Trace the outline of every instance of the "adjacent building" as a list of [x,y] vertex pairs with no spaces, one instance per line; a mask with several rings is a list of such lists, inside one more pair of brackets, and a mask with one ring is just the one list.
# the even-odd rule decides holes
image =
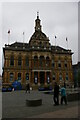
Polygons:
[[64,82],[67,84],[73,84],[73,79],[72,62],[72,54],[71,50],[68,50],[63,48],[59,46],[55,46],[51,45],[49,38],[47,37],[45,33],[42,32],[41,19],[40,21],[39,16],[37,13],[37,18],[35,21],[35,30],[31,37],[29,41],[29,43],[26,43],[16,42],[10,45],[5,45],[5,47],[3,49],[4,59],[3,76],[3,85],[6,84],[12,84],[13,81],[17,80],[21,82],[22,86],[26,86],[25,85],[28,81],[33,88],[37,88],[40,86],[46,86],[53,85],[55,81],[59,84],[61,84]]
[[78,87],[79,86],[80,88],[80,62],[78,62],[78,63],[73,65],[73,75],[74,87]]

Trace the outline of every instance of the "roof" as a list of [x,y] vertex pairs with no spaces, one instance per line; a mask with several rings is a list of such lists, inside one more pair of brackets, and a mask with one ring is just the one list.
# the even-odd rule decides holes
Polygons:
[[8,46],[11,47],[17,47],[15,46],[20,47],[22,48],[24,45],[26,49],[29,45],[27,43],[17,42],[16,42]]
[[25,48],[25,49],[29,50],[29,44],[20,42],[15,42],[15,43],[8,45],[5,44],[5,48],[3,49],[12,50],[21,50]]
[[72,55],[73,53],[72,54],[71,50],[65,49],[59,46],[51,46],[51,49],[54,54],[55,52],[61,54],[68,54]]
[[31,37],[30,40],[38,40],[36,39],[40,40],[38,39],[43,40],[48,40],[48,37],[41,31],[35,31]]
[[29,50],[36,51],[51,51],[54,55],[54,53],[59,54],[74,54],[70,51],[72,50],[68,50],[63,48],[59,46],[52,46],[47,48],[43,47],[37,47],[33,46],[35,47],[29,45],[29,43],[16,42],[10,45],[5,45],[5,48],[2,49],[7,50],[11,50],[18,51],[16,50],[22,51],[26,50],[24,51],[31,51]]

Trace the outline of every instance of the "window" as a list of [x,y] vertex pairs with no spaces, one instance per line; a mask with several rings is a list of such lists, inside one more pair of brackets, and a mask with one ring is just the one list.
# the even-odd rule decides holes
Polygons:
[[53,59],[52,62],[52,66],[54,69],[55,64]]
[[10,59],[10,66],[14,66],[14,56],[11,56]]
[[35,76],[34,81],[35,85],[36,84],[38,83],[38,79],[37,76]]
[[65,63],[65,68],[67,68],[67,63]]
[[22,62],[21,56],[19,56],[18,59],[18,65],[21,66]]
[[68,80],[68,73],[66,73],[66,80]]
[[53,75],[53,80],[55,80],[55,72]]
[[39,45],[41,48],[42,43],[40,41]]
[[58,67],[61,68],[61,61],[58,61]]
[[48,85],[50,82],[50,78],[51,77],[47,76],[47,81]]
[[49,57],[47,55],[46,60],[46,66],[49,66]]
[[18,73],[18,80],[21,80],[21,73]]
[[65,60],[65,64],[64,65],[66,69],[67,67],[67,62]]
[[26,80],[29,80],[29,73],[26,73]]
[[10,73],[10,81],[13,81],[13,77],[14,77],[13,73]]
[[40,66],[42,67],[44,64],[44,56],[40,56]]
[[62,74],[60,72],[59,77],[60,82],[62,79]]
[[38,82],[38,72],[35,72],[34,75],[34,83],[37,84]]
[[34,56],[34,66],[38,66],[38,57],[36,56]]
[[30,58],[26,57],[26,66],[29,66],[29,59]]

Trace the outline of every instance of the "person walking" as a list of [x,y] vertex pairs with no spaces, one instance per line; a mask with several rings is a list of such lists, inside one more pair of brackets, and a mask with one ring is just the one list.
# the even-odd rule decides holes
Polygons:
[[26,86],[26,93],[29,92],[30,94],[30,87],[29,82]]
[[66,90],[63,84],[60,91],[61,91],[61,105],[63,105],[63,100],[65,103],[65,105],[67,105],[67,101]]
[[54,101],[54,105],[59,105],[59,87],[55,81],[54,88],[54,99],[53,97]]

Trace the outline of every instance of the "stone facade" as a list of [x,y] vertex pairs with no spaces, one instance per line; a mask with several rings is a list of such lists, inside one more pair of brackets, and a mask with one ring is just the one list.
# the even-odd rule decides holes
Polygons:
[[35,31],[31,37],[29,41],[29,43],[24,43],[16,42],[10,45],[5,45],[4,49],[3,47],[4,59],[3,76],[3,84],[10,84],[14,81],[16,80],[20,81],[23,86],[27,83],[25,82],[29,82],[31,86],[37,88],[37,87],[42,85],[45,86],[53,85],[55,81],[59,83],[57,84],[61,84],[64,82],[67,84],[72,84],[73,82],[72,64],[72,54],[71,50],[67,50],[61,47],[57,46],[52,46],[49,41],[50,41],[48,37],[42,32],[42,29],[39,17],[39,15],[37,15],[37,19],[35,21]]
[[78,63],[73,65],[73,75],[74,87],[80,87],[80,62],[78,62]]

